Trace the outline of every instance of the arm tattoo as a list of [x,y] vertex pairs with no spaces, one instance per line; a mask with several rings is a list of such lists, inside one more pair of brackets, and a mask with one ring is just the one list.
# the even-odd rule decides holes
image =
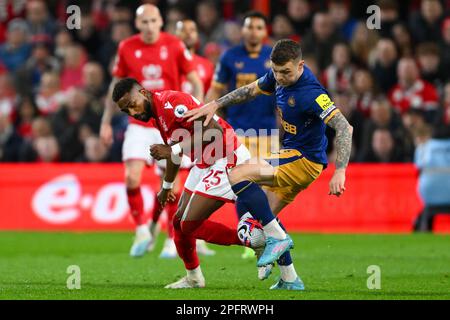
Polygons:
[[225,95],[217,100],[217,102],[220,108],[227,107],[231,105],[237,104],[249,101],[255,98],[260,93],[256,89],[256,83],[251,83],[251,84],[241,87]]
[[352,128],[342,113],[339,112],[326,124],[336,130],[336,147],[337,151],[336,164],[336,169],[346,168],[348,164],[351,152],[352,142]]

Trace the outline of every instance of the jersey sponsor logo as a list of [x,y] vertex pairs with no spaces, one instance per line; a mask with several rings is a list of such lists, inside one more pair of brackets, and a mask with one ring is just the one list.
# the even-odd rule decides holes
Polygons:
[[135,53],[135,57],[139,59],[140,58],[142,57],[142,51],[140,50],[136,50]]
[[292,96],[289,97],[287,102],[290,107],[294,107],[296,102],[294,97]]
[[164,131],[168,132],[166,131],[168,131],[168,127],[163,117],[161,116],[159,116],[159,120],[161,124],[163,127]]
[[244,67],[244,62],[235,62],[235,67],[238,69],[243,69]]
[[258,78],[256,73],[237,73],[236,78],[236,87],[239,88],[243,86],[247,85],[257,80],[257,78]]
[[160,49],[160,59],[163,60],[167,60],[168,56],[168,50],[166,46],[162,46]]
[[334,103],[327,94],[320,94],[315,100],[318,104],[323,110],[327,110],[330,107],[334,105]]
[[182,118],[184,116],[185,112],[189,111],[188,110],[188,108],[184,105],[177,105],[174,110],[174,115],[178,118]]
[[320,118],[323,120],[329,116],[335,109],[336,111],[336,108],[333,103],[333,106],[328,108],[328,109],[325,110],[320,114]]

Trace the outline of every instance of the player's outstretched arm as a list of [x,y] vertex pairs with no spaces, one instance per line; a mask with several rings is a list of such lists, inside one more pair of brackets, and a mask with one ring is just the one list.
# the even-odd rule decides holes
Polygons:
[[345,191],[345,171],[348,165],[350,157],[352,144],[352,140],[353,128],[348,122],[342,113],[338,112],[328,121],[327,125],[333,128],[336,132],[336,147],[337,151],[336,164],[335,162],[336,168],[334,174],[330,182],[329,187],[330,189],[329,194],[339,196]]
[[184,117],[188,117],[188,121],[193,121],[201,117],[205,117],[204,126],[208,125],[210,121],[218,109],[228,107],[232,105],[243,103],[252,100],[262,93],[258,88],[256,80],[255,82],[239,88],[227,94],[216,100],[212,101],[201,108],[192,110],[186,112]]
[[112,129],[111,122],[114,112],[115,104],[112,99],[112,93],[115,85],[121,78],[114,77],[109,87],[108,92],[105,99],[105,105],[102,118],[100,130],[100,137],[102,141],[105,145],[110,146],[113,142],[113,134]]

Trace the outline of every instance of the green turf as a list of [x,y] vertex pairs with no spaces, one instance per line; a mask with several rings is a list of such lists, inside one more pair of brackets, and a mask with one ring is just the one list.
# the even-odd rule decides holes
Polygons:
[[[177,279],[184,274],[181,260],[160,260],[157,256],[162,245],[162,237],[155,252],[139,259],[132,259],[127,255],[132,236],[128,233],[34,233],[0,232],[0,299],[450,299],[450,235],[339,235],[293,234],[296,245],[293,256],[297,268],[306,286],[306,292],[269,291],[268,287],[276,281],[278,270],[266,281],[257,280],[255,260],[245,261],[239,258],[243,248],[211,246],[218,252],[215,257],[201,258],[203,272],[207,281],[207,288],[191,290],[163,290],[164,285]],[[69,265],[78,265],[81,269],[81,290],[69,290],[66,286],[67,276],[66,270]],[[381,269],[381,290],[371,290],[367,289],[367,269],[368,265],[378,265]]]

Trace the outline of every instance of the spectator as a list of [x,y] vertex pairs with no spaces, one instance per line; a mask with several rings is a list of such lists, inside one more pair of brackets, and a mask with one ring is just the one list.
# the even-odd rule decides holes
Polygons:
[[237,23],[234,21],[228,21],[224,23],[224,38],[222,42],[222,46],[226,49],[236,45],[240,44],[241,40],[242,40],[241,33],[241,26]]
[[22,143],[22,139],[17,133],[14,128],[13,124],[9,116],[4,114],[0,114],[0,162],[17,162],[19,159],[19,154]]
[[328,4],[328,9],[330,16],[332,20],[336,25],[337,30],[339,30],[341,36],[347,41],[351,39],[357,23],[356,19],[350,17],[349,8],[346,1],[342,0],[331,0]]
[[[98,60],[101,64],[104,70],[105,71],[109,70],[109,66],[114,59],[119,43],[123,40],[131,36],[133,32],[132,28],[129,22],[116,22],[111,26],[110,35],[103,41],[98,53]],[[105,82],[110,82],[109,80]]]
[[77,161],[84,162],[96,163],[101,162],[109,162],[108,149],[105,144],[101,141],[99,137],[95,135],[87,137],[84,143],[84,154]]
[[17,114],[14,121],[15,125],[16,131],[20,136],[26,140],[31,138],[32,134],[32,123],[34,119],[38,116],[39,112],[34,100],[32,96],[22,96],[17,105],[16,109]]
[[165,22],[164,26],[164,30],[169,33],[171,34],[175,34],[176,28],[176,23],[183,20],[187,18],[186,14],[183,12],[182,8],[177,6],[173,6],[168,9],[165,16],[164,22]]
[[279,14],[274,17],[272,24],[272,42],[274,43],[279,40],[282,39],[287,39],[285,38],[291,39],[295,41],[300,41],[299,37],[295,34],[295,31],[291,22],[285,15]]
[[393,26],[399,22],[399,11],[398,4],[396,0],[379,0],[376,4],[380,7],[381,17],[381,27],[378,31],[381,37],[392,37],[392,30]]
[[392,35],[395,42],[399,50],[399,56],[402,57],[409,57],[413,55],[413,50],[412,37],[406,25],[402,23],[398,23],[393,26],[392,31]]
[[217,64],[219,60],[223,50],[222,49],[218,44],[214,42],[209,42],[211,43],[207,43],[204,48],[204,56],[215,65]]
[[352,89],[353,93],[352,95],[351,104],[367,119],[370,115],[371,105],[374,99],[376,92],[374,81],[372,76],[368,70],[364,69],[359,69],[354,72],[352,79]]
[[11,117],[14,111],[14,106],[18,97],[12,81],[11,77],[8,73],[0,74],[0,115],[5,115]]
[[443,89],[443,93],[442,106],[439,110],[438,114],[436,118],[436,121],[433,126],[434,130],[433,136],[436,138],[445,137],[450,137],[450,82],[447,82]]
[[4,44],[0,45],[0,60],[9,72],[15,72],[17,68],[21,66],[29,57],[31,53],[31,46],[29,43],[29,29],[24,19],[16,18],[9,23],[6,36],[7,40]]
[[327,67],[323,73],[322,80],[325,87],[330,91],[350,91],[351,81],[354,72],[354,68],[351,62],[350,49],[345,42],[339,42],[333,47],[332,54],[332,64]]
[[410,29],[415,41],[419,43],[428,41],[437,42],[441,41],[441,25],[443,18],[443,10],[441,2],[438,0],[422,0],[421,3],[420,12],[412,13],[410,20]]
[[438,94],[435,87],[428,82],[420,78],[419,70],[415,61],[411,58],[402,58],[399,62],[397,70],[398,82],[390,91],[389,98],[394,108],[402,114],[412,108],[419,109],[427,113],[426,117],[428,121],[432,121],[438,106]]
[[104,101],[104,97],[107,92],[107,88],[106,84],[104,80],[104,73],[101,65],[95,62],[89,62],[84,65],[82,70],[83,78],[82,82],[84,90],[90,97],[91,103],[93,109],[97,114],[101,115],[103,111]]
[[287,13],[290,20],[296,33],[303,37],[309,30],[311,26],[311,21],[312,13],[310,4],[308,0],[289,0],[287,7]]
[[28,2],[26,8],[26,17],[28,25],[30,31],[32,36],[44,34],[51,38],[55,36],[57,30],[57,26],[55,21],[50,15],[45,1],[41,0],[32,0]]
[[62,29],[56,34],[55,39],[55,47],[54,52],[56,57],[62,62],[68,50],[69,50],[73,47],[74,43],[71,35],[66,29]]
[[17,83],[16,87],[21,94],[31,94],[36,92],[40,83],[42,74],[45,72],[60,72],[60,64],[58,60],[51,55],[50,39],[44,39],[37,39],[33,44],[32,54],[25,64],[17,70]]
[[321,75],[317,61],[317,59],[312,55],[307,55],[303,57],[303,58],[305,62],[305,65],[309,68],[319,81],[321,81]]
[[86,138],[94,133],[99,131],[100,121],[100,116],[92,111],[87,94],[79,88],[71,88],[67,94],[67,101],[52,118],[52,127],[57,138],[61,153],[61,161],[65,162],[76,161],[83,153],[83,146]]
[[82,46],[78,45],[74,45],[69,47],[65,54],[63,64],[61,75],[61,89],[66,90],[73,86],[82,86],[82,69],[87,60],[86,54]]
[[419,64],[421,72],[421,78],[426,81],[430,83],[440,92],[442,91],[445,80],[445,70],[441,64],[440,57],[441,57],[438,45],[434,43],[430,42],[425,42],[418,45],[416,50],[417,60]]
[[97,57],[101,42],[100,36],[95,27],[94,21],[92,13],[83,11],[81,13],[81,29],[74,29],[72,34],[75,42],[77,42],[89,56],[90,59],[94,59]]
[[217,43],[221,41],[224,37],[224,27],[223,22],[220,17],[219,13],[214,1],[210,0],[205,0],[200,2],[197,6],[196,11],[196,21],[198,22],[200,41],[203,48],[207,43],[212,41]]
[[350,44],[351,49],[353,57],[357,65],[364,67],[368,67],[371,61],[375,60],[375,49],[377,45],[379,38],[378,34],[376,30],[372,30],[367,28],[365,23],[361,22],[356,24],[355,28]]
[[41,76],[41,81],[36,98],[36,103],[40,113],[43,115],[47,115],[55,112],[59,109],[61,105],[65,100],[65,96],[60,86],[60,77],[58,73],[52,72],[46,72]]
[[441,59],[443,70],[446,70],[446,80],[450,80],[450,17],[449,17],[444,20],[444,21],[442,25],[442,42],[440,43]]
[[418,189],[425,206],[415,223],[415,231],[431,231],[433,226],[433,219],[436,214],[442,212],[449,212],[450,208],[450,138],[449,131],[445,132],[435,133],[431,139],[423,143],[417,147],[414,161],[420,172],[418,183]]
[[60,149],[56,139],[52,132],[50,122],[47,118],[41,117],[37,117],[32,121],[31,128],[32,132],[30,138],[25,141],[20,152],[20,161],[25,162],[58,162],[60,155]]
[[405,155],[401,153],[399,148],[395,147],[398,145],[399,141],[395,141],[393,136],[390,130],[386,128],[377,128],[373,133],[371,143],[371,147],[367,153],[361,155],[360,161],[366,162],[381,163],[389,163],[404,162],[411,161]]
[[331,53],[335,44],[341,40],[341,39],[335,30],[329,14],[322,12],[314,14],[312,30],[306,34],[302,42],[303,44],[303,50],[304,54],[311,54],[316,56],[320,70],[324,70],[331,62]]
[[426,121],[425,112],[419,109],[411,109],[402,115],[402,122],[413,142],[415,146],[423,142],[424,138],[425,137],[429,136],[431,132],[429,124],[428,125]]
[[395,44],[391,39],[383,38],[378,41],[376,49],[376,56],[374,61],[370,69],[373,75],[377,85],[383,93],[387,93],[397,82],[397,56],[398,58],[397,50]]

